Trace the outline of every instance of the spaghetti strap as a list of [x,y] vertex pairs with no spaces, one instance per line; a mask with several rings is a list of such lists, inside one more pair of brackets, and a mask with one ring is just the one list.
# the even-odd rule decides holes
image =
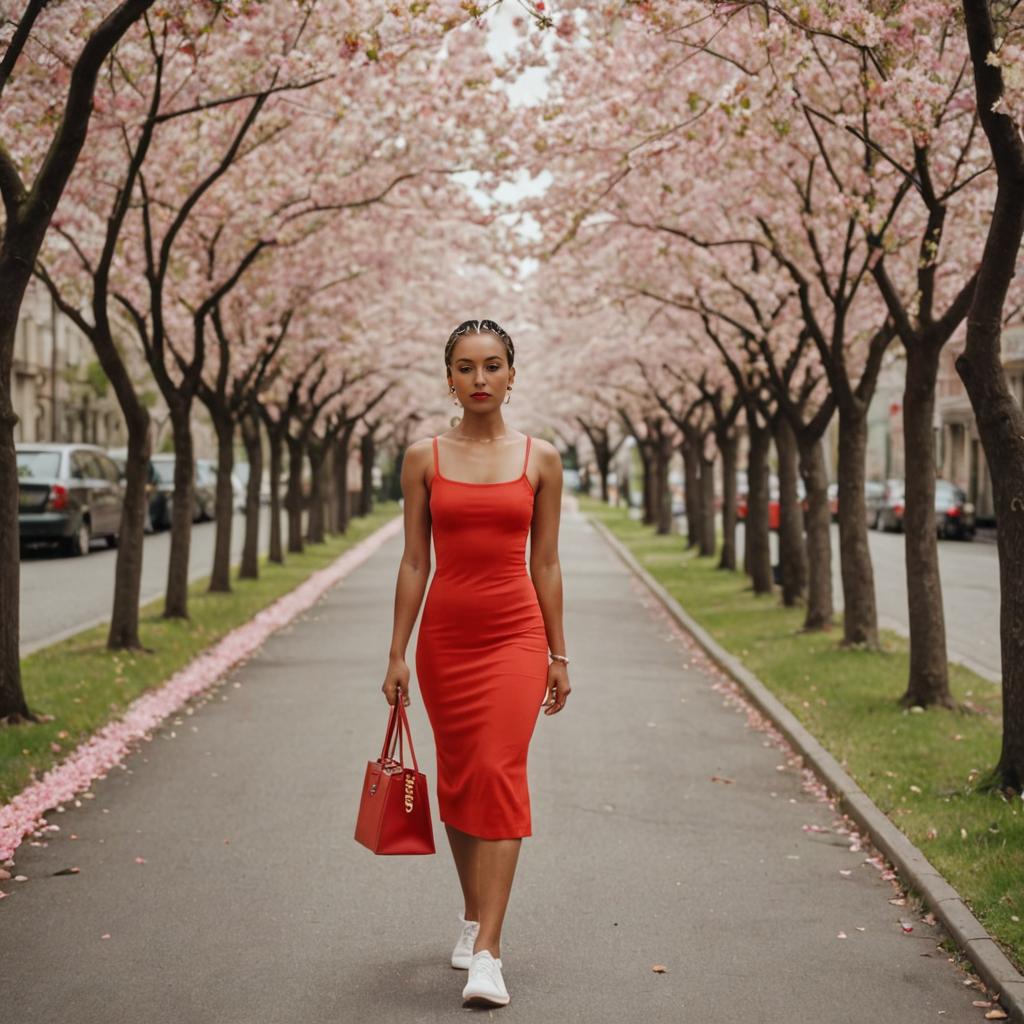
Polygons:
[[439,475],[438,446],[438,441],[437,436],[434,436],[433,441],[433,463],[435,476]]
[[529,457],[531,441],[531,436],[527,435],[525,455],[522,473],[524,477],[526,474]]

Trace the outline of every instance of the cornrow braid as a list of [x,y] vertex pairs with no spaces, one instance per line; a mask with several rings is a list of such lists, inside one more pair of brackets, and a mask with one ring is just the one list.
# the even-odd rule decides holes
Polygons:
[[494,321],[487,319],[463,321],[451,334],[445,346],[444,357],[446,369],[450,369],[451,352],[457,339],[464,334],[488,332],[493,334],[501,340],[505,346],[507,354],[509,367],[513,366],[514,354],[514,347],[511,339],[507,332]]

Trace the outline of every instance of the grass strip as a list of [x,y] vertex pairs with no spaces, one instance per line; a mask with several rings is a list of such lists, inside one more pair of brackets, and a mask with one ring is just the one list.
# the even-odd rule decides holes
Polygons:
[[881,652],[840,648],[841,632],[802,634],[803,610],[782,608],[778,597],[754,596],[743,573],[718,570],[716,558],[700,558],[678,534],[663,535],[596,499],[580,496],[580,510],[603,523],[706,630],[760,679],[842,765],[881,810],[901,829],[953,886],[1019,969],[1024,968],[1024,801],[984,790],[979,784],[1000,757],[1001,697],[999,687],[962,666],[950,664],[950,684],[954,697],[970,710],[963,712],[938,709],[914,712],[898,707],[909,673],[908,642],[896,633],[883,631]]
[[30,709],[54,718],[50,721],[0,728],[0,805],[4,804],[102,726],[122,715],[126,707],[143,692],[158,687],[205,649],[307,579],[314,572],[325,567],[399,513],[398,502],[378,503],[370,516],[353,518],[345,535],[330,536],[324,544],[307,545],[303,554],[286,553],[283,566],[261,557],[259,580],[232,580],[232,593],[208,593],[208,577],[193,581],[189,587],[189,620],[162,619],[163,597],[141,607],[139,636],[146,651],[111,651],[106,648],[107,625],[96,626],[37,651],[21,661],[23,686]]

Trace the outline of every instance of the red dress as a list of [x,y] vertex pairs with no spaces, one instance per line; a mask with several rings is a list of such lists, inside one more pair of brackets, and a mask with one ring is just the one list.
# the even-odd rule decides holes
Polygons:
[[528,746],[545,696],[548,662],[546,629],[525,556],[535,494],[526,474],[531,443],[528,435],[521,477],[491,484],[451,480],[439,472],[437,437],[433,438],[434,470],[429,502],[436,567],[425,602],[414,653],[418,683],[434,735],[437,758],[437,800],[441,820],[466,833],[483,838],[514,838],[532,835],[527,770]]

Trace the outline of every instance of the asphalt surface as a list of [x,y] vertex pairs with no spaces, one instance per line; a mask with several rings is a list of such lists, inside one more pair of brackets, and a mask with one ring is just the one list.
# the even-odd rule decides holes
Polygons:
[[[1001,677],[999,635],[999,576],[997,547],[990,541],[981,538],[971,542],[943,539],[938,544],[948,655],[950,659],[965,665],[991,681],[998,682]],[[901,533],[885,533],[869,530],[869,543],[875,580],[876,601],[880,626],[907,636],[909,627],[905,559],[905,536]],[[832,526],[832,544],[834,605],[838,616],[843,608],[838,526]],[[778,560],[777,536],[772,534],[772,558]],[[737,534],[737,549],[742,552],[743,528],[740,524]]]
[[[94,788],[95,798],[49,817],[59,828],[45,846],[21,846],[15,869],[29,880],[3,884],[12,895],[0,903],[0,946],[4,951],[3,1020],[37,1024],[72,1018],[79,1024],[265,1024],[443,1022],[471,1012],[460,1005],[465,975],[447,962],[459,928],[460,890],[437,810],[433,737],[414,683],[410,713],[417,754],[430,782],[438,856],[377,858],[351,838],[365,764],[378,754],[388,709],[380,690],[389,643],[400,534],[236,671],[191,714],[170,721]],[[524,839],[502,941],[504,976],[513,1000],[500,1014],[532,1024],[755,1021],[761,1024],[980,1021],[975,992],[937,946],[937,931],[891,900],[897,892],[834,827],[834,812],[809,790],[778,748],[715,689],[702,659],[586,522],[567,508],[560,538],[573,692],[563,713],[539,717],[529,760],[534,835]]]
[[[44,546],[33,547],[23,559],[20,568],[20,631],[22,655],[79,631],[110,620],[117,551],[107,548],[104,541],[95,541],[86,557],[70,557]],[[141,596],[143,604],[164,595],[170,550],[170,532],[166,530],[145,536]],[[212,565],[215,535],[214,522],[192,524],[189,579],[209,575]],[[244,515],[235,514],[232,531],[232,563],[240,561],[244,535]],[[265,554],[269,543],[269,509],[262,509],[259,551]]]
[[[998,552],[995,544],[981,540],[965,541],[943,539],[938,542],[940,575],[942,587],[948,653],[950,658],[963,664],[993,681],[1001,679],[999,629],[999,581]],[[905,557],[905,538],[903,534],[869,531],[869,541],[876,580],[876,598],[880,625],[906,635],[908,631],[908,620]],[[842,608],[841,578],[836,571],[837,607]],[[838,560],[838,527],[833,530],[834,549]]]

